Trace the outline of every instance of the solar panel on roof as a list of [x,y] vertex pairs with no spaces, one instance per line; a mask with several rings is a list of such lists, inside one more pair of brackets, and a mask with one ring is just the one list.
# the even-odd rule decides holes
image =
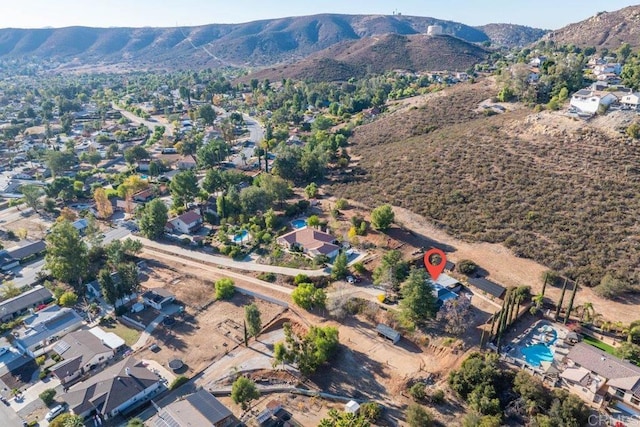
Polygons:
[[160,413],[158,417],[155,421],[155,427],[181,427],[179,423],[172,418],[166,411],[164,411]]
[[53,351],[58,354],[61,355],[70,348],[69,344],[63,341],[59,341],[53,346]]

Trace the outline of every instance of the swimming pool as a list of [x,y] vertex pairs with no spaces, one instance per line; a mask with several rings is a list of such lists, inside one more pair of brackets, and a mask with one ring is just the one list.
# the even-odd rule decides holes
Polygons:
[[307,226],[307,222],[306,219],[298,219],[291,221],[291,224],[294,229],[299,229]]
[[241,243],[247,240],[248,240],[249,234],[247,230],[242,230],[242,231],[234,236],[233,235],[233,239],[232,239],[234,243]]
[[521,352],[524,358],[527,363],[534,367],[540,366],[541,362],[546,361],[550,362],[554,360],[554,355],[551,349],[547,346],[543,344],[534,344],[521,349]]

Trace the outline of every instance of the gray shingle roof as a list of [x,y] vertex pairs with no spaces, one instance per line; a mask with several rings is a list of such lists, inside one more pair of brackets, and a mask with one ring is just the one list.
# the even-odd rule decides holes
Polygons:
[[164,427],[213,426],[228,418],[232,415],[231,411],[221,403],[210,393],[204,390],[200,390],[195,393],[188,396],[185,399],[176,401],[166,406],[159,414],[154,424],[157,427]]
[[469,278],[467,282],[475,287],[480,289],[495,297],[500,298],[503,296],[506,290],[504,287],[489,280],[481,277],[482,278]]
[[52,295],[50,291],[42,286],[38,285],[31,290],[25,292],[18,296],[4,301],[0,303],[0,316],[12,315],[33,306],[43,303],[52,299]]
[[8,255],[17,260],[22,260],[31,256],[42,253],[46,251],[46,243],[42,240],[34,241],[30,241],[24,240],[20,242],[18,246],[11,248],[7,250]]
[[[640,367],[605,352],[588,344],[582,342],[575,345],[568,354],[567,358],[583,367],[608,380],[617,380],[615,381],[610,381],[609,384],[630,390],[634,388],[640,376]],[[621,381],[624,379],[628,379],[628,381]]]

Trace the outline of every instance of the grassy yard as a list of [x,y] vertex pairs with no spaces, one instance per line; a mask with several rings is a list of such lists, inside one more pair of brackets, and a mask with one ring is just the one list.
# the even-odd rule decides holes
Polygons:
[[608,353],[614,355],[616,355],[616,349],[610,345],[603,342],[593,337],[587,335],[583,335],[583,340],[587,343]]
[[108,325],[103,327],[106,331],[114,333],[120,337],[125,341],[126,345],[131,346],[137,341],[141,334],[141,331],[129,327],[119,322],[113,322]]

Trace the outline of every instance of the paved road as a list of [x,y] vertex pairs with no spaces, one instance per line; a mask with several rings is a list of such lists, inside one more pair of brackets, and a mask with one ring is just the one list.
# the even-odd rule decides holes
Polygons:
[[31,285],[37,281],[37,275],[41,272],[44,267],[45,262],[44,258],[43,258],[29,264],[17,267],[11,270],[16,274],[12,280],[17,287],[22,287],[26,286]]
[[21,206],[11,207],[7,208],[0,211],[0,224],[9,223],[24,219],[28,217],[33,213],[33,209],[29,208],[24,204],[19,205]]
[[291,276],[295,276],[299,274],[304,274],[310,277],[326,276],[330,274],[326,269],[314,270],[308,270],[274,266],[270,265],[258,264],[251,261],[236,261],[226,257],[211,255],[204,253],[182,248],[174,245],[157,242],[138,236],[131,237],[141,241],[144,247],[150,250],[163,251],[180,256],[180,259],[190,259],[202,262],[241,270],[263,272],[271,272]]
[[118,227],[104,233],[103,244],[107,244],[114,240],[119,240],[124,239],[130,235],[131,231],[124,227]]
[[20,418],[12,408],[4,404],[0,403],[0,424],[3,427],[22,427],[22,422]]
[[143,124],[149,128],[152,132],[157,126],[165,126],[165,136],[172,136],[174,132],[173,126],[171,124],[154,121],[149,121],[137,116],[136,115],[121,108],[116,104],[112,102],[112,107],[116,110],[120,111],[121,114],[132,122],[138,124]]

